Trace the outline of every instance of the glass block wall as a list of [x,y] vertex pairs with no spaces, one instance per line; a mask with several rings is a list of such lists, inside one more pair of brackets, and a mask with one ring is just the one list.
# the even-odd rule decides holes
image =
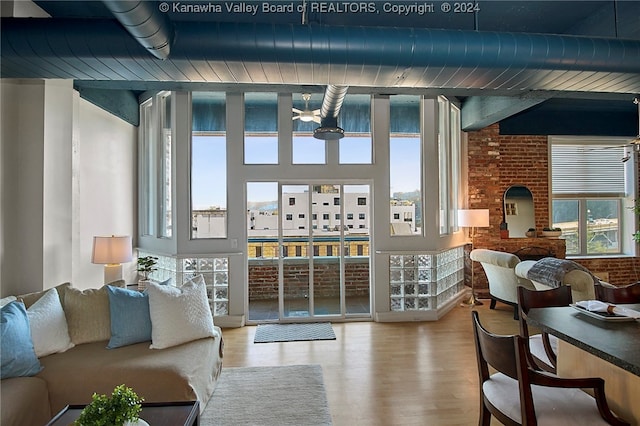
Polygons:
[[458,293],[464,289],[464,251],[463,247],[459,247],[434,254],[392,254],[389,258],[390,282],[390,311],[408,311],[435,310],[454,297]]
[[164,281],[171,278],[171,285],[180,285],[189,279],[201,274],[206,284],[209,302],[213,316],[219,316],[228,315],[228,300],[229,277],[228,257],[224,256],[220,257],[180,257],[161,255],[149,252],[139,251],[138,256],[154,256],[158,257],[157,270],[151,273],[150,278],[156,281]]

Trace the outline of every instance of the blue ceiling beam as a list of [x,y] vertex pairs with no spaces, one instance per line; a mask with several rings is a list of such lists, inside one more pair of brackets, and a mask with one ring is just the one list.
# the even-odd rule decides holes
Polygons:
[[465,100],[462,106],[461,113],[461,126],[463,131],[470,131],[479,130],[545,101],[548,98],[527,96],[514,97],[496,96],[474,96]]

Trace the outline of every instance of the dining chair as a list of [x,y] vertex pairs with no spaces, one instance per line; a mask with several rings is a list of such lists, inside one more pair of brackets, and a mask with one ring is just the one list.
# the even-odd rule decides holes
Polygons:
[[595,286],[596,298],[599,300],[610,303],[619,304],[640,303],[640,281],[635,283],[620,287],[597,285]]
[[[480,407],[479,426],[490,426],[492,416],[505,425],[510,426],[559,425],[568,426],[607,425],[621,426],[629,424],[612,413],[607,404],[605,392],[605,381],[600,378],[561,378],[551,374],[533,369],[528,363],[529,356],[525,339],[518,335],[497,335],[489,332],[480,324],[478,311],[472,311],[472,317],[478,366],[480,390]],[[593,397],[581,389],[593,390]]]
[[533,308],[569,306],[572,302],[572,294],[570,286],[563,285],[558,287],[547,290],[530,290],[521,286],[517,290],[519,313],[519,322],[520,336],[525,338],[536,365],[543,370],[555,374],[557,365],[557,337],[544,332],[537,334],[530,335],[527,320],[529,310]]

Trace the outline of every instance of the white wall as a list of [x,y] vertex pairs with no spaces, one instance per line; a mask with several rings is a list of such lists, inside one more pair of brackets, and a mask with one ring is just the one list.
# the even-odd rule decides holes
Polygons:
[[[137,233],[136,226],[137,155],[136,150],[137,128],[129,124],[79,97],[76,92],[77,118],[74,122],[74,139],[75,153],[74,160],[77,176],[73,183],[77,186],[74,232],[77,252],[74,257],[77,261],[73,269],[73,284],[80,288],[95,287],[103,282],[103,266],[90,263],[93,237],[104,235],[130,235],[134,240]],[[123,265],[123,276],[128,283],[136,282],[135,263],[131,262]]]
[[68,280],[79,288],[96,287],[103,283],[102,266],[89,263],[93,235],[119,233],[135,236],[136,128],[82,100],[73,89],[71,80],[12,80],[4,79],[0,81],[1,142],[0,177],[0,219],[0,295],[18,294],[49,288]]

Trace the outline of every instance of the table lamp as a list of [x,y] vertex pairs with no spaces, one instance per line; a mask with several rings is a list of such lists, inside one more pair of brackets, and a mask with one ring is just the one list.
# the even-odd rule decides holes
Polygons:
[[[471,228],[470,234],[471,242],[471,250],[474,250],[474,239],[477,227],[489,227],[489,209],[460,209],[458,212],[458,226]],[[474,272],[473,261],[471,261],[471,296],[469,300],[463,303],[471,306],[483,304],[475,298],[474,279]]]
[[131,261],[133,257],[132,252],[132,241],[130,236],[115,236],[95,236],[93,240],[92,263],[97,264],[104,264],[104,283],[107,284],[122,279],[122,263]]

